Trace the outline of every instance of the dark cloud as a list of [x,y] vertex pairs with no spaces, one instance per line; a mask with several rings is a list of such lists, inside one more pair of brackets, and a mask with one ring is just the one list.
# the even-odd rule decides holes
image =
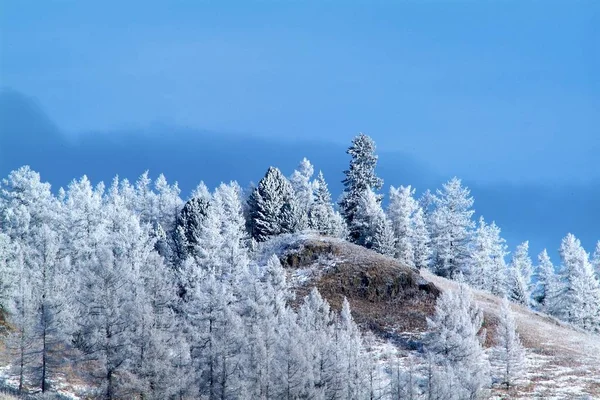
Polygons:
[[[345,147],[323,141],[305,141],[297,142],[233,135],[169,126],[156,126],[150,129],[113,132],[95,132],[79,135],[76,141],[66,139],[52,121],[33,99],[13,91],[4,90],[0,95],[0,176],[6,176],[9,171],[25,164],[30,165],[55,187],[64,186],[72,179],[87,174],[95,183],[101,180],[108,182],[116,175],[134,180],[148,168],[154,177],[163,172],[169,181],[178,181],[185,197],[202,179],[210,186],[216,186],[222,181],[236,180],[243,185],[259,180],[270,165],[278,166],[287,174],[291,173],[303,156],[309,158],[317,170],[322,169],[335,196],[341,192],[342,171],[347,167],[348,157],[345,153]],[[490,221],[496,220],[512,247],[522,240],[531,240],[533,253],[547,246],[551,252],[556,250],[562,237],[569,231],[580,237],[589,250],[599,236],[596,231],[596,221],[600,220],[600,185],[566,184],[484,184],[474,181],[466,181],[476,199],[476,211]],[[450,177],[433,171],[425,163],[399,152],[390,152],[380,149],[379,171],[388,185],[397,186],[411,184],[419,190],[438,187]]]

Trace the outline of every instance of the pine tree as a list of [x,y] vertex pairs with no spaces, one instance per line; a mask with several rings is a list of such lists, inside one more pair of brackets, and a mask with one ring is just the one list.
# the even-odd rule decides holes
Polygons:
[[25,248],[17,244],[16,246],[13,264],[15,279],[12,296],[8,308],[12,327],[5,341],[5,349],[11,362],[11,375],[16,376],[19,392],[22,393],[25,388],[26,381],[30,374],[36,359],[32,356],[37,352],[35,329],[37,321],[35,317],[36,313],[35,289],[31,283],[31,271],[27,268],[25,260],[27,256]]
[[47,392],[50,388],[50,381],[55,380],[59,372],[65,352],[63,344],[72,333],[72,307],[73,299],[68,289],[71,282],[66,263],[59,253],[61,248],[60,237],[47,224],[39,228],[36,228],[33,233],[36,248],[31,250],[28,258],[31,270],[30,275],[30,283],[35,293],[33,298],[34,306],[33,316],[36,321],[33,334],[40,355],[34,366],[35,379],[43,393]]
[[528,254],[529,248],[529,243],[526,241],[518,246],[514,254],[509,267],[510,275],[510,298],[514,301],[529,307],[531,305],[532,297],[532,290],[533,286],[532,281],[532,277],[533,269],[531,260]]
[[561,279],[562,283],[561,292],[557,295],[558,300],[554,305],[554,314],[560,318],[584,329],[592,331],[600,329],[600,285],[595,278],[588,256],[578,239],[572,234],[568,234],[561,242],[560,253],[562,262]]
[[418,203],[413,198],[415,191],[411,186],[395,188],[392,186],[389,193],[389,202],[387,210],[387,215],[391,223],[396,239],[395,257],[406,265],[413,267],[415,266],[415,251],[413,246],[415,235],[413,219],[414,214],[418,208]]
[[431,238],[426,222],[426,218],[422,208],[418,207],[412,218],[413,230],[413,238],[412,245],[414,252],[414,257],[415,267],[419,269],[426,268],[428,267],[431,259]]
[[376,218],[373,222],[373,232],[371,249],[379,253],[389,257],[394,257],[396,250],[396,238],[390,221],[384,215]]
[[335,211],[333,205],[328,186],[321,171],[319,173],[317,179],[313,182],[314,192],[312,205],[309,212],[309,227],[323,235],[343,238],[346,234],[346,228],[345,223],[339,213]]
[[463,398],[477,398],[483,394],[490,385],[490,379],[489,375],[490,367],[489,361],[482,347],[483,337],[479,333],[482,327],[483,319],[482,311],[473,304],[471,292],[462,284],[458,292],[446,291],[438,298],[434,316],[428,320],[428,333],[426,339],[426,347],[428,351],[438,364],[449,367],[454,373],[460,385],[460,389],[465,393]]
[[292,233],[296,231],[300,228],[300,219],[299,210],[292,186],[278,168],[270,167],[266,174],[252,193],[248,201],[250,210],[251,225],[250,225],[252,237],[259,242],[266,241],[269,237],[284,233]]
[[222,184],[215,190],[214,197],[214,207],[219,210],[220,219],[220,234],[222,237],[221,262],[223,274],[235,275],[238,274],[249,265],[248,243],[249,239],[246,232],[241,196],[241,189],[236,182],[232,182],[228,185]]
[[471,285],[479,289],[489,291],[496,295],[502,296],[506,294],[506,283],[507,267],[505,261],[505,257],[508,253],[505,241],[500,235],[500,230],[493,221],[491,225],[485,224],[484,218],[480,216],[479,225],[473,237],[472,247],[471,264],[468,279]]
[[311,180],[314,173],[314,168],[308,159],[303,158],[298,167],[292,174],[290,178],[290,183],[293,189],[295,197],[297,201],[301,219],[304,226],[308,225],[308,215],[313,203],[313,194],[314,190],[313,183]]
[[534,298],[541,309],[547,312],[551,309],[551,305],[555,296],[556,296],[559,288],[557,287],[558,283],[554,267],[545,248],[538,256],[537,277],[537,282],[536,289],[534,293]]
[[15,272],[13,266],[13,259],[14,255],[13,252],[14,248],[9,237],[3,233],[0,232],[0,312],[5,313],[7,312],[10,304],[14,281],[15,279]]
[[208,209],[211,199],[211,197],[207,190],[206,195],[201,195],[194,197],[187,201],[178,215],[176,221],[173,233],[174,252],[176,256],[176,260],[179,264],[191,256],[195,256],[195,248],[198,244],[200,236],[200,229],[201,225],[208,213]]
[[515,386],[518,380],[524,379],[525,367],[525,350],[516,331],[515,320],[508,299],[504,297],[501,305],[499,322],[497,327],[496,342],[491,353],[492,363],[497,381],[508,390]]
[[[350,240],[355,243],[360,243],[365,233],[361,230],[364,228],[360,222],[356,223],[360,200],[366,190],[378,191],[383,185],[383,180],[375,175],[375,169],[378,157],[375,153],[376,147],[374,141],[367,135],[361,133],[353,139],[352,143],[347,152],[351,157],[350,165],[348,170],[344,171],[346,177],[343,181],[344,189],[340,203],[340,209],[348,227]],[[376,201],[380,201],[379,195]]]
[[596,277],[600,282],[600,241],[597,241],[595,249],[592,258],[591,263],[596,275]]
[[431,215],[431,228],[433,255],[433,269],[436,274],[446,277],[452,277],[459,272],[469,275],[465,269],[469,263],[471,234],[474,227],[472,216],[474,212],[472,208],[474,201],[468,188],[462,186],[460,179],[454,178],[444,185],[442,190],[438,190],[434,200],[435,208]]

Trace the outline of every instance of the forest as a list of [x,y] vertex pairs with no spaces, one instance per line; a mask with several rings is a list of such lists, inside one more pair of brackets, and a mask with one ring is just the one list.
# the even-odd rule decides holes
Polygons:
[[[93,183],[85,176],[72,181],[67,188],[55,190],[27,165],[10,173],[0,184],[0,306],[2,313],[2,359],[8,380],[22,393],[63,398],[58,382],[70,381],[81,398],[124,399],[488,399],[493,388],[509,389],[522,384],[527,366],[526,351],[516,330],[511,303],[555,317],[579,330],[600,334],[600,241],[590,256],[575,235],[567,234],[559,245],[560,260],[552,261],[547,250],[532,256],[526,241],[510,252],[495,221],[475,218],[474,199],[458,177],[434,191],[425,190],[418,198],[413,186],[392,186],[384,199],[383,181],[376,173],[378,157],[373,139],[362,133],[354,137],[347,151],[349,162],[339,199],[334,201],[324,176],[305,158],[290,176],[271,166],[256,185],[242,186],[236,182],[223,183],[212,190],[202,183],[186,198],[162,175],[153,180],[147,172],[134,182],[115,177],[111,184]],[[353,318],[350,301],[344,301],[340,310],[330,306],[315,287],[306,297],[298,298],[277,255],[265,253],[279,237],[287,235],[314,235],[352,243],[394,259],[415,271],[426,270],[459,283],[459,290],[441,292],[417,353],[421,363],[401,366],[396,354],[382,357],[371,336]],[[472,290],[482,290],[503,299],[498,325],[489,347],[484,313],[473,301]]]

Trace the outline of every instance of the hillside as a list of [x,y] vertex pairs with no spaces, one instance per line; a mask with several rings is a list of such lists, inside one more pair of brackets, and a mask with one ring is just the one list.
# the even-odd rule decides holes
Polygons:
[[[364,332],[373,332],[378,339],[381,346],[393,345],[405,355],[410,355],[411,360],[418,359],[419,339],[426,326],[426,318],[433,313],[436,298],[440,291],[457,289],[457,283],[434,275],[427,271],[416,271],[379,254],[340,240],[306,235],[279,238],[278,243],[262,250],[276,252],[285,268],[299,298],[315,286],[335,309],[339,307],[344,296],[349,299],[354,317]],[[528,353],[528,382],[523,384],[509,396],[502,390],[497,391],[498,398],[586,399],[600,398],[600,338],[583,332],[544,314],[513,304],[517,328]],[[488,332],[487,346],[491,345],[501,299],[484,292],[474,291],[475,300],[486,316],[484,325]]]

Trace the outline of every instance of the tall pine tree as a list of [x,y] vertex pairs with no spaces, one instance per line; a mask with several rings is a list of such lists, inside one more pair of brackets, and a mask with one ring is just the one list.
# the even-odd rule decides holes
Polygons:
[[[360,221],[356,221],[360,200],[366,190],[376,191],[382,188],[383,184],[383,180],[376,175],[375,172],[378,157],[375,153],[376,147],[374,141],[367,135],[361,133],[352,139],[352,143],[347,152],[351,157],[349,169],[344,171],[346,177],[343,181],[344,186],[344,190],[339,204],[341,212],[348,226],[349,232],[349,239],[355,243],[360,243],[362,237],[366,236],[364,232],[365,227]],[[378,195],[376,200],[381,201]]]

